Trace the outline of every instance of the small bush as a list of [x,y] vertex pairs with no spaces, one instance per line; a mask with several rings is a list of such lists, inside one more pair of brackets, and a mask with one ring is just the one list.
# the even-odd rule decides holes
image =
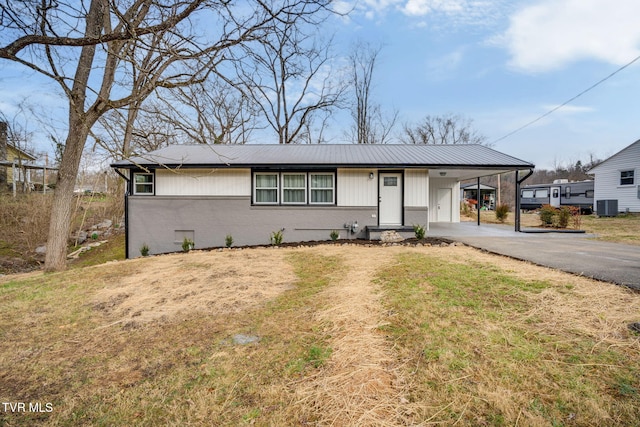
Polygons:
[[504,223],[507,218],[510,211],[510,206],[504,203],[502,203],[496,206],[495,214],[496,218],[496,219],[502,223]]
[[145,257],[149,255],[149,247],[145,242],[140,249],[141,256]]
[[569,221],[571,217],[571,211],[569,207],[565,206],[564,206],[557,210],[556,216],[557,214],[557,226],[560,228],[567,228]]
[[184,252],[188,252],[193,249],[195,245],[194,244],[193,240],[189,239],[190,238],[185,237],[182,244],[182,249]]
[[340,236],[338,231],[336,230],[332,230],[330,234],[330,237],[332,241],[336,241],[338,240]]
[[231,235],[227,235],[225,238],[225,245],[228,249],[229,248],[233,245],[233,237]]
[[279,230],[271,233],[270,239],[271,245],[278,246],[282,243],[283,239],[283,230]]
[[414,225],[413,228],[414,229],[415,237],[419,240],[425,239],[424,238],[426,234],[426,230],[424,226],[420,225]]
[[543,226],[547,227],[553,225],[554,219],[556,212],[556,208],[552,206],[547,204],[542,206],[539,212],[541,222]]
[[571,206],[569,208],[571,212],[571,217],[573,228],[578,230],[581,229],[582,222],[582,218],[581,207]]

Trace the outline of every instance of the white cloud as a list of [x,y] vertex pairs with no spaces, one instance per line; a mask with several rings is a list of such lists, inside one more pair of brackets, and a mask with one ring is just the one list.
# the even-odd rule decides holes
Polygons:
[[412,16],[422,16],[427,14],[432,11],[438,11],[448,13],[460,13],[465,9],[464,4],[468,2],[462,0],[408,0],[404,7],[402,9],[405,14]]
[[547,104],[542,106],[542,109],[548,111],[554,110],[558,108],[554,113],[574,114],[585,113],[590,113],[595,111],[594,107],[582,106],[565,105],[563,106]]
[[559,69],[573,62],[588,59],[594,59],[622,66],[640,54],[640,26],[637,19],[640,14],[640,0],[543,0],[532,6],[525,7],[511,17],[509,29],[502,35],[501,40],[511,54],[509,65],[516,69],[531,72],[541,72]]

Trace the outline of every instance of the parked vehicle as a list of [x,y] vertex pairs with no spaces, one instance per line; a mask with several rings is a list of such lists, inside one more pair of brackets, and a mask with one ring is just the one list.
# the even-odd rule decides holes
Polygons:
[[525,210],[532,210],[537,209],[546,204],[556,207],[569,206],[575,206],[580,208],[582,212],[589,214],[593,212],[594,196],[594,181],[590,180],[570,182],[567,180],[556,180],[551,184],[542,184],[526,185],[521,188],[521,208]]

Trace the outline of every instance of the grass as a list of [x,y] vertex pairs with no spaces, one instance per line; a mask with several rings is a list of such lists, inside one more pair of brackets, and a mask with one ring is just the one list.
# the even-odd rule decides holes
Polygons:
[[640,416],[640,367],[637,362],[640,351],[637,337],[630,335],[605,345],[600,344],[610,339],[589,334],[583,324],[565,324],[551,314],[538,311],[536,305],[543,295],[555,295],[559,290],[547,282],[516,279],[490,266],[450,263],[418,255],[403,255],[398,263],[381,274],[380,281],[384,288],[389,312],[393,313],[383,331],[397,352],[398,363],[405,367],[405,376],[411,378],[410,401],[416,404],[416,414],[410,423],[424,425],[434,423],[473,425],[632,425]]
[[[291,290],[264,306],[239,316],[187,314],[179,320],[131,328],[115,326],[103,327],[104,320],[88,302],[92,293],[108,282],[120,280],[140,267],[137,263],[125,263],[117,268],[102,267],[78,269],[25,280],[8,282],[0,287],[0,299],[3,347],[0,351],[0,370],[3,374],[0,396],[5,401],[44,402],[53,404],[53,413],[0,414],[0,425],[127,425],[206,424],[214,420],[216,425],[241,425],[259,418],[275,425],[288,423],[293,410],[287,390],[290,383],[321,367],[331,353],[322,330],[308,315],[324,303],[316,296],[329,282],[330,275],[339,269],[339,260],[319,256],[309,258],[294,254],[289,259],[300,279]],[[259,345],[235,345],[230,338],[237,333],[254,334],[260,337]]]
[[[636,245],[640,245],[640,215],[634,214],[621,214],[616,217],[598,217],[595,215],[583,215],[581,219],[581,224],[580,229],[584,230],[588,233],[597,235],[596,239],[606,241]],[[523,213],[521,216],[521,227],[536,227],[540,226],[540,217],[535,213]],[[481,223],[500,223],[495,216],[495,212],[491,211],[481,211]],[[515,215],[511,212],[504,224],[514,225]],[[572,223],[570,219],[568,228],[572,229]],[[474,215],[473,220],[477,220]]]
[[[123,282],[155,268],[155,257],[70,270],[62,273],[33,274],[0,283],[0,398],[4,402],[37,402],[52,405],[53,412],[10,413],[0,410],[0,426],[39,425],[73,426],[80,425],[128,426],[145,425],[314,425],[331,418],[322,412],[322,399],[297,396],[299,384],[322,384],[324,375],[337,375],[335,356],[346,351],[333,341],[336,321],[321,315],[336,306],[325,291],[355,272],[320,246],[312,250],[276,249],[250,253],[262,258],[281,254],[295,273],[295,282],[279,296],[241,312],[181,312],[174,318],[138,324],[116,323],[94,304],[94,296],[109,284]],[[626,323],[638,320],[640,296],[614,286],[555,278],[525,279],[482,259],[440,255],[441,248],[404,249],[398,248],[357,248],[361,251],[382,251],[393,260],[376,274],[371,286],[384,294],[376,331],[386,344],[385,369],[401,378],[392,385],[402,391],[388,401],[394,402],[393,420],[380,419],[379,425],[634,425],[640,417],[640,337],[627,330]],[[207,272],[207,264],[194,263],[191,255],[170,255],[184,272]],[[244,345],[233,343],[236,334],[260,337],[259,341]],[[224,276],[209,281],[207,286],[224,286]],[[230,253],[210,253],[212,263]],[[141,281],[139,293],[155,285]],[[353,399],[361,391],[353,387]]]

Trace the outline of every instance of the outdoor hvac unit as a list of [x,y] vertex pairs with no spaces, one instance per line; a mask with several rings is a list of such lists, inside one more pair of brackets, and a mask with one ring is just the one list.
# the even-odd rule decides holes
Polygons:
[[597,200],[597,209],[596,211],[598,216],[609,217],[613,217],[617,215],[618,211],[618,200]]

